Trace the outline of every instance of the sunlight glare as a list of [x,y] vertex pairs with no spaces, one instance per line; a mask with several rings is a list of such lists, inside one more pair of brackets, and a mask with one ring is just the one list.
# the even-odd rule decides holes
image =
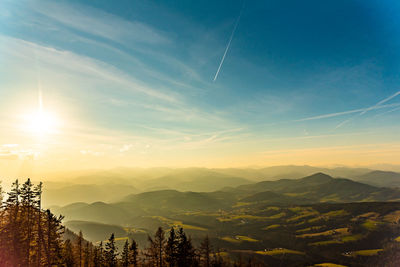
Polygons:
[[54,114],[43,110],[38,111],[27,118],[29,122],[28,124],[28,128],[31,133],[42,136],[42,135],[56,133],[59,122],[58,118]]

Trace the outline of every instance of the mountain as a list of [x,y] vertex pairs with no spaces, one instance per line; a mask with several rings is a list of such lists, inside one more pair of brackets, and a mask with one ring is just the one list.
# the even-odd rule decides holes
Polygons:
[[246,192],[251,193],[257,193],[267,191],[271,191],[290,196],[301,197],[314,202],[346,202],[369,201],[396,201],[400,199],[400,191],[395,189],[381,188],[365,184],[342,178],[333,178],[330,176],[323,173],[318,173],[299,179],[283,179],[276,181],[267,181],[241,186],[229,190],[234,193],[237,189],[242,195]]
[[155,188],[162,189],[172,189],[182,191],[205,192],[210,192],[215,191],[227,186],[236,186],[250,183],[251,181],[247,179],[217,172],[208,169],[200,168],[188,168],[184,169],[179,169],[174,171],[167,175],[154,179],[148,181],[142,184],[142,190],[154,190]]
[[217,198],[215,194],[211,193],[187,192],[181,192],[174,190],[163,190],[159,191],[147,192],[144,193],[131,195],[124,198],[122,202],[129,203],[147,210],[165,210],[169,212],[180,211],[189,211],[212,210],[228,207],[231,203],[227,199]]
[[249,203],[267,203],[271,205],[278,205],[299,204],[311,203],[311,201],[303,198],[289,196],[270,191],[265,191],[263,192],[257,193],[253,195],[240,199],[240,202]]
[[[373,171],[363,168],[349,168],[345,167],[331,168],[323,168],[304,165],[304,166],[287,165],[262,168],[216,168],[212,169],[202,168],[184,168],[180,169],[166,168],[117,168],[109,170],[92,170],[76,172],[72,172],[70,178],[63,181],[49,181],[44,183],[44,202],[48,206],[63,206],[76,201],[89,203],[97,201],[115,202],[130,194],[144,192],[162,190],[171,190],[201,192],[212,192],[228,187],[235,187],[261,181],[266,184],[270,181],[279,181],[284,185],[287,179],[300,179],[315,173],[322,172],[333,177],[345,177],[363,181],[368,184],[380,186],[397,186],[396,178],[391,177],[379,180],[388,182],[375,182],[377,175],[381,177],[385,172],[388,177],[390,172]],[[56,177],[67,177],[67,173],[61,174]],[[367,175],[372,175],[371,180]]]
[[91,204],[81,203],[72,204],[56,209],[57,213],[65,215],[67,220],[74,220],[93,221],[110,224],[130,224],[134,221],[142,220],[143,224],[137,226],[146,227],[145,218],[152,218],[152,216],[173,216],[177,214],[186,214],[202,212],[218,212],[222,210],[228,211],[238,206],[251,204],[276,205],[295,205],[327,202],[331,203],[385,201],[400,201],[400,191],[396,189],[381,188],[342,178],[334,178],[321,172],[299,179],[283,179],[276,181],[267,181],[228,188],[222,191],[208,192],[182,192],[175,190],[161,190],[129,195],[114,203],[95,202]]
[[360,176],[354,178],[354,180],[368,184],[381,187],[400,187],[400,173],[396,172],[386,171],[372,171]]
[[[102,202],[96,202],[91,204],[85,203],[74,203],[63,207],[57,208],[53,208],[53,212],[56,214],[62,214],[65,218],[66,221],[74,220],[85,221],[90,221],[108,224],[114,224],[123,225],[124,223],[131,222],[133,217],[131,212],[124,208],[114,204],[110,204]],[[138,215],[143,215],[143,213],[138,213]],[[133,213],[136,210],[132,210]]]
[[127,234],[123,227],[117,225],[113,225],[93,222],[83,221],[67,221],[64,225],[75,233],[79,233],[79,231],[82,231],[84,238],[90,241],[96,242],[106,240],[109,238],[112,233],[114,233],[116,238],[125,237],[127,236]]
[[76,184],[58,187],[54,185],[50,188],[44,187],[43,197],[43,201],[47,206],[58,205],[64,205],[68,204],[72,202],[87,202],[89,203],[101,200],[103,201],[110,202],[116,200],[122,196],[134,193],[139,191],[136,188],[130,185],[124,184],[120,184],[109,183],[105,184]]
[[362,175],[371,171],[370,169],[364,168],[352,168],[346,167],[326,168],[316,167],[305,165],[301,166],[295,165],[284,165],[280,166],[275,166],[256,169],[245,168],[241,169],[232,168],[224,169],[213,169],[214,171],[235,176],[243,177],[249,179],[256,181],[268,180],[291,179],[296,179],[311,175],[315,173],[322,172],[331,176],[336,177],[348,177],[348,178]]

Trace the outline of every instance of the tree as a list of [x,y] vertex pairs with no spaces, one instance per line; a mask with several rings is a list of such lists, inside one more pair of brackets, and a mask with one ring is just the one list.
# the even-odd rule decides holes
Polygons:
[[150,266],[163,267],[164,265],[164,258],[165,250],[164,252],[165,240],[165,234],[162,228],[160,227],[159,227],[156,232],[153,240],[149,235],[148,238],[150,245],[148,249],[147,247],[146,253],[145,255],[149,262]]
[[13,263],[19,262],[20,256],[19,243],[20,245],[20,222],[18,219],[20,204],[20,192],[21,194],[18,178],[12,185],[11,190],[8,194],[8,198],[6,201],[6,225],[3,232],[6,235],[3,239],[4,243],[3,243],[6,247],[11,248],[7,251],[10,254],[9,261],[13,265]]
[[207,235],[201,243],[199,248],[201,265],[203,267],[210,267],[210,261],[211,247],[208,235]]
[[130,244],[129,251],[129,263],[133,265],[133,267],[137,267],[138,265],[138,245],[135,240],[132,239],[131,246]]
[[128,267],[130,263],[129,260],[129,243],[127,239],[126,242],[125,242],[121,256],[122,264],[123,267]]
[[44,246],[46,255],[46,260],[47,266],[51,266],[60,264],[61,260],[61,250],[62,246],[61,245],[62,235],[64,232],[64,228],[61,223],[63,218],[61,215],[57,217],[50,212],[50,210],[46,210],[46,227],[44,236],[46,241]]
[[42,238],[43,240],[42,226],[41,217],[42,219],[41,210],[42,188],[42,182],[41,182],[34,188],[36,196],[35,194],[36,199],[35,204],[36,204],[37,228],[37,238],[36,242],[37,246],[37,266],[41,266],[42,254]]
[[22,226],[24,234],[24,239],[23,237],[24,245],[24,249],[23,249],[25,256],[25,266],[29,267],[31,262],[30,258],[31,254],[32,238],[32,228],[33,220],[32,222],[33,216],[34,202],[36,195],[33,189],[33,186],[29,177],[23,185],[20,192],[21,200],[22,204],[24,208],[23,212],[25,213],[24,220]]
[[177,237],[175,233],[175,231],[173,227],[171,227],[171,230],[170,230],[168,239],[166,243],[165,252],[165,256],[168,266],[172,267],[176,266],[177,262],[178,250],[177,245]]
[[180,267],[193,266],[195,262],[195,251],[190,238],[187,238],[186,234],[184,233],[183,228],[180,228],[177,234],[177,266]]
[[117,255],[118,255],[116,246],[115,245],[115,240],[114,233],[112,233],[105,246],[105,262],[107,267],[113,267],[117,266]]
[[63,262],[66,267],[71,267],[75,266],[74,256],[73,251],[72,245],[70,240],[69,239],[64,242],[63,253]]
[[86,245],[84,251],[84,267],[89,267],[90,263],[90,257],[91,255],[90,246],[89,242],[86,242]]
[[79,235],[77,236],[76,243],[76,247],[78,258],[78,263],[79,267],[82,267],[83,253],[83,236],[82,231],[79,231]]

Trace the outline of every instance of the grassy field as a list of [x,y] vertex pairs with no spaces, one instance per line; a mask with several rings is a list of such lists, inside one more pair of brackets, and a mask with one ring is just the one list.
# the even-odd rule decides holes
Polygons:
[[261,229],[266,230],[276,229],[282,226],[278,224],[272,224],[274,225],[270,225]]
[[262,255],[267,255],[274,256],[272,255],[290,254],[305,255],[305,253],[300,251],[292,250],[284,248],[275,248],[275,249],[263,251],[257,251],[254,253]]
[[382,253],[383,249],[372,249],[368,250],[363,250],[353,251],[349,254],[352,256],[373,256],[378,255],[381,251]]

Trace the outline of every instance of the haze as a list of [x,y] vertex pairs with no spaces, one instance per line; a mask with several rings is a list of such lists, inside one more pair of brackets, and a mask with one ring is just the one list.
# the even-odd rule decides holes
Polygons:
[[400,6],[395,1],[377,2],[341,1],[300,3],[292,1],[290,10],[285,9],[286,4],[276,1],[261,3],[234,1],[230,6],[213,1],[196,3],[174,2],[153,3],[139,1],[124,9],[126,3],[91,3],[76,1],[2,1],[0,16],[0,89],[0,166],[8,178],[23,174],[101,168],[109,169],[120,166],[153,167],[230,167],[288,165],[344,165],[399,164],[400,154],[399,129],[399,50],[395,45],[399,40],[399,26],[392,23]]

